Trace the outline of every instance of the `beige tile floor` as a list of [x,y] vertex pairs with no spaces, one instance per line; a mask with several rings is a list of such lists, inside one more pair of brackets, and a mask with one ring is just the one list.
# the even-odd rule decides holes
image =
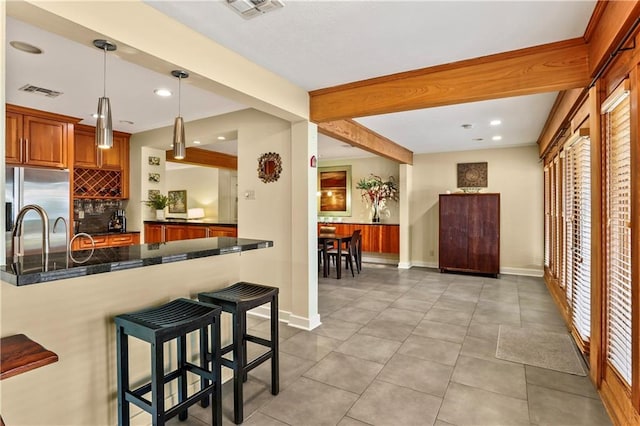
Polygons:
[[[354,278],[345,273],[342,280],[319,278],[319,308],[323,325],[310,332],[280,325],[281,392],[276,396],[270,395],[268,362],[254,370],[245,386],[245,425],[390,425],[394,426],[433,425],[513,426],[518,425],[611,425],[597,393],[588,378],[502,360],[495,357],[499,324],[505,324],[566,332],[562,320],[541,279],[503,275],[498,279],[439,273],[428,269],[399,270],[393,267],[365,264],[362,273]],[[181,424],[201,426],[210,423],[210,411],[194,406],[189,411],[189,419]],[[232,390],[228,382],[223,389],[224,424],[232,424]],[[250,324],[252,334],[267,336],[269,323],[252,317]],[[257,354],[257,348],[250,348],[250,356]],[[180,424],[175,418],[170,424]]]

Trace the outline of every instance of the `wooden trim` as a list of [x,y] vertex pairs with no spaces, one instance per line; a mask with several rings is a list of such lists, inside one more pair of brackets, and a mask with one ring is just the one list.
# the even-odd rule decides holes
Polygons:
[[605,9],[607,5],[607,1],[599,0],[596,5],[585,30],[583,37],[586,42],[590,43],[593,37],[596,28],[601,19]]
[[578,88],[574,89],[568,90],[559,93],[540,135],[538,139],[539,153],[541,157],[545,156],[547,152],[557,140],[559,137],[566,136],[566,131],[569,125],[568,123],[579,108],[583,100],[587,95],[587,90],[583,88]]
[[631,168],[631,211],[636,213],[631,214],[631,271],[632,293],[631,297],[632,309],[632,348],[636,348],[632,352],[632,389],[631,402],[637,413],[640,413],[640,213],[640,167],[636,166],[640,163],[640,150],[638,141],[640,126],[639,120],[640,76],[638,65],[631,70],[629,79],[631,92],[630,103],[631,116],[630,125],[631,149],[631,165],[637,165]]
[[492,99],[585,87],[589,82],[587,46],[582,37],[478,58],[365,80],[310,92],[311,121],[318,123],[344,119]]
[[[595,76],[597,72],[605,63],[611,54],[613,50],[629,30],[640,15],[640,2],[636,1],[608,1],[601,7],[597,7],[592,15],[592,21],[587,28],[590,32],[588,42],[589,72],[591,76]],[[595,12],[599,12],[599,16],[595,16]]]
[[185,158],[181,160],[174,159],[172,150],[166,150],[166,161],[212,167],[235,170],[237,170],[237,157],[230,155],[198,148],[188,147],[186,150]]
[[323,122],[318,124],[318,132],[350,144],[364,150],[398,162],[402,164],[413,164],[413,152],[401,146],[389,139],[352,120],[339,120],[337,121]]
[[569,309],[564,291],[560,286],[557,278],[553,277],[552,272],[545,267],[544,280],[546,285],[563,319],[568,330],[570,329],[571,325],[571,318]]
[[600,81],[590,89],[587,104],[589,104],[590,138],[591,178],[591,308],[591,326],[590,347],[595,349],[590,351],[589,358],[591,380],[599,389],[602,376],[604,357],[604,284],[605,280],[603,263],[605,254],[603,248],[603,244],[605,232],[603,217],[604,202],[602,190],[604,179],[602,149],[603,145],[602,136],[602,122],[600,113],[601,91],[602,85]]
[[10,104],[5,105],[7,111],[18,113],[25,115],[66,122],[68,123],[75,124],[79,123],[83,119],[44,111]]

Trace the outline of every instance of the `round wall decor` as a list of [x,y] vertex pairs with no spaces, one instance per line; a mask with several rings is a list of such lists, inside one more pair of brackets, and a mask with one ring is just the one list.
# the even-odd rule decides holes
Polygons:
[[279,154],[271,152],[261,155],[258,159],[258,176],[264,183],[274,182],[278,180],[282,171],[282,167],[281,158]]

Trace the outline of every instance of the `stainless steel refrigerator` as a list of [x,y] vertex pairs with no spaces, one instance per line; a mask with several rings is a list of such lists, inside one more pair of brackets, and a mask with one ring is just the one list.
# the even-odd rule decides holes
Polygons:
[[[68,225],[69,221],[70,201],[70,193],[69,170],[42,169],[7,166],[6,171],[6,182],[5,193],[6,199],[5,212],[6,232],[5,237],[7,259],[11,256],[12,243],[11,236],[18,213],[24,205],[35,204],[44,208],[49,217],[50,251],[66,251],[67,231],[63,223],[59,222],[55,233],[53,232],[55,220],[59,217],[63,217]],[[24,254],[39,254],[42,250],[42,226],[40,216],[33,211],[29,211],[24,218]]]

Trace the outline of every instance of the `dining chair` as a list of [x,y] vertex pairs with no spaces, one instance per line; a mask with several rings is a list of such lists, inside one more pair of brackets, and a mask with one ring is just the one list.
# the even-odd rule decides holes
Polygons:
[[[318,256],[318,271],[322,270],[321,269],[322,261],[324,257],[324,248],[322,244],[318,244],[317,248]],[[319,230],[319,234],[336,234],[336,227],[332,226],[320,226]],[[327,245],[327,248],[330,249],[334,248],[333,242],[329,242]]]
[[[346,245],[341,249],[341,255],[345,260],[345,268],[350,269],[353,277],[355,277],[354,268],[354,259],[355,261],[356,269],[359,274],[360,272],[358,247],[361,236],[361,230],[355,230],[350,239],[346,241]],[[341,259],[337,259],[338,255],[338,251],[336,247],[327,251],[329,257],[336,262],[341,261]]]

